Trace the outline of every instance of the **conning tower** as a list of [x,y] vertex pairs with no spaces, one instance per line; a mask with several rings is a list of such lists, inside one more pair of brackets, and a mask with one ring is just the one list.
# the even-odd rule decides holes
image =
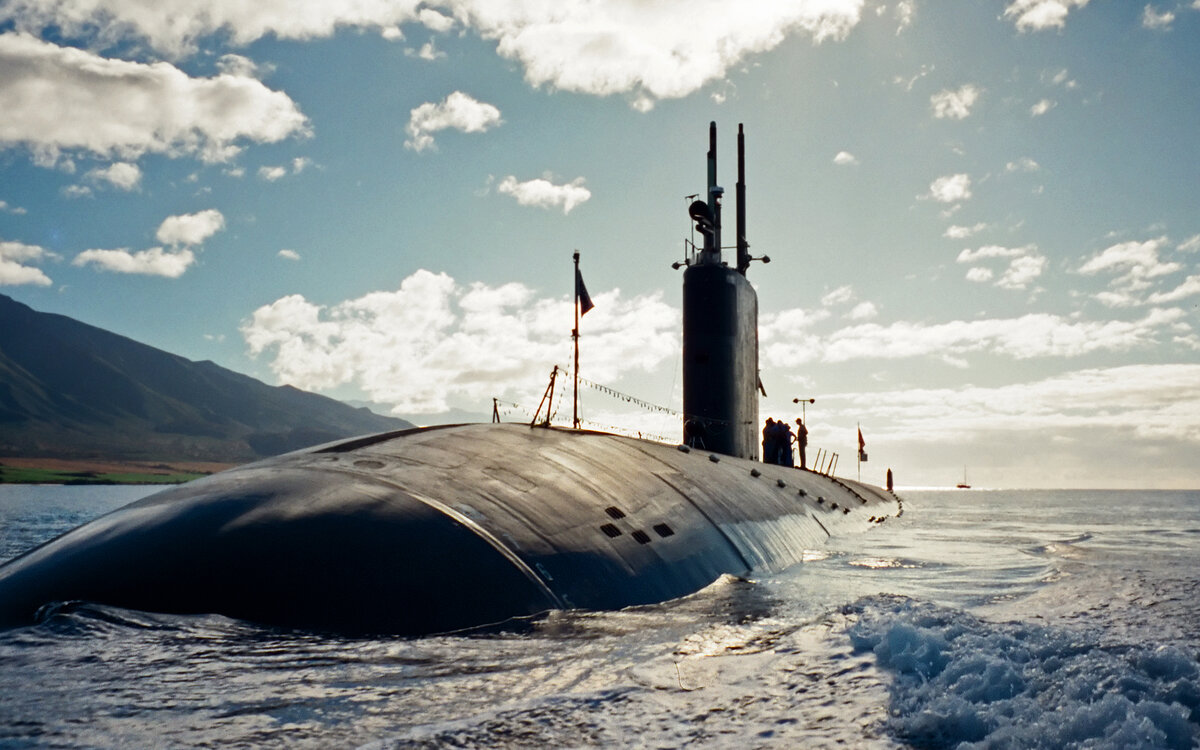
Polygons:
[[703,238],[703,247],[688,254],[683,280],[683,400],[685,445],[749,459],[758,458],[758,369],[757,296],[745,274],[751,261],[745,225],[744,132],[739,124],[736,243],[736,269],[722,261],[721,228],[721,203],[724,190],[717,184],[716,123],[710,123],[707,162],[708,174],[706,200],[695,200],[688,210]]

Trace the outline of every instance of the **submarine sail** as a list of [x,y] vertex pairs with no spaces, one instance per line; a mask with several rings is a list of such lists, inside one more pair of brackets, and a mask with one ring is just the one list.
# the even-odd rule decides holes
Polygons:
[[723,575],[771,574],[796,563],[834,534],[869,528],[900,512],[900,501],[891,491],[802,469],[762,464],[754,460],[757,419],[757,301],[745,277],[744,221],[739,220],[737,268],[720,262],[720,188],[716,185],[715,126],[710,127],[709,198],[691,212],[712,236],[684,273],[685,436],[676,446],[586,430],[518,424],[445,425],[367,436],[285,454],[168,489],[114,511],[0,565],[0,628],[33,624],[52,614],[62,602],[81,601],[161,613],[226,615],[271,626],[414,636],[482,627],[562,608],[612,609],[659,602],[696,592]]

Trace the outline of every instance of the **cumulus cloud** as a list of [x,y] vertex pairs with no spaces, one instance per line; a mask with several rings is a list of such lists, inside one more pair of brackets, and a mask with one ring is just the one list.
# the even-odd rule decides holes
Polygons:
[[994,272],[990,268],[982,267],[972,267],[966,272],[965,277],[967,280],[978,283],[984,283],[991,280],[994,276]]
[[197,213],[171,216],[163,221],[156,232],[156,237],[158,241],[171,246],[188,246],[201,244],[211,236],[225,227],[224,217],[217,209],[208,209]]
[[195,262],[195,256],[191,250],[167,251],[160,247],[156,247],[133,253],[127,249],[91,249],[81,252],[71,263],[76,266],[94,265],[102,270],[120,273],[159,276],[169,278],[178,278]]
[[[1177,250],[1185,252],[1195,252],[1200,251],[1200,234],[1194,235],[1178,245]],[[1195,0],[1199,3],[1200,3],[1200,0]]]
[[288,170],[284,167],[276,165],[274,166],[264,166],[259,168],[258,173],[259,178],[269,182],[274,182],[284,177],[288,174]]
[[98,182],[106,182],[119,189],[129,191],[136,189],[139,185],[142,177],[141,169],[135,164],[126,162],[117,162],[106,167],[94,169],[88,172],[87,176],[91,179]]
[[454,91],[441,103],[427,102],[412,110],[406,131],[409,135],[404,146],[418,152],[435,146],[433,133],[446,129],[453,129],[468,133],[482,133],[503,123],[499,109],[493,105],[481,102],[460,91]]
[[834,156],[833,163],[840,166],[851,166],[860,164],[858,158],[846,151],[840,151]]
[[985,319],[931,324],[901,321],[886,325],[867,323],[851,326],[823,335],[816,334],[809,328],[778,324],[779,315],[764,315],[760,331],[760,346],[766,366],[789,368],[813,362],[835,363],[864,360],[887,360],[926,357],[942,359],[974,353],[984,353],[1020,360],[1052,357],[1063,358],[1076,357],[1095,352],[1125,352],[1157,345],[1163,336],[1174,335],[1176,326],[1186,320],[1186,312],[1175,308],[1155,309],[1138,320],[1085,321],[1046,313],[1035,313],[1013,318]]
[[1144,28],[1163,31],[1168,30],[1175,19],[1175,13],[1171,11],[1164,11],[1160,12],[1148,3],[1143,9],[1142,20],[1142,24]]
[[[1034,245],[1012,248],[994,245],[986,245],[974,250],[964,249],[956,258],[956,262],[973,264],[988,260],[997,259],[1008,260],[1008,264],[994,284],[998,287],[1015,290],[1023,290],[1043,273],[1048,260],[1039,253]],[[995,270],[982,266],[975,266],[966,272],[966,279],[979,283],[991,281],[995,275]]]
[[466,0],[455,4],[461,16],[486,39],[495,40],[500,55],[523,64],[527,81],[532,85],[604,96],[626,92],[637,109],[651,109],[655,100],[683,97],[720,78],[751,55],[772,50],[793,33],[804,33],[817,42],[844,39],[859,22],[864,0],[795,0],[784,3],[732,4],[722,0],[667,0],[650,3],[639,0],[614,0],[604,3],[570,0],[553,4],[493,3],[480,0]]
[[23,215],[27,213],[26,208],[11,205],[4,200],[0,200],[0,211],[19,215]]
[[288,95],[268,89],[259,80],[227,73],[211,78],[192,78],[168,63],[145,64],[105,58],[83,50],[55,45],[22,33],[3,33],[0,42],[0,145],[21,145],[33,150],[37,164],[51,167],[64,161],[64,152],[81,151],[103,158],[135,159],[146,153],[197,156],[208,162],[225,161],[238,153],[243,142],[275,142],[308,132],[307,120]]
[[981,92],[974,84],[966,84],[955,90],[944,90],[930,97],[931,103],[935,117],[939,119],[963,119],[969,116],[971,107],[976,103]]
[[1177,302],[1190,297],[1200,295],[1200,275],[1190,275],[1182,283],[1174,289],[1166,292],[1152,293],[1145,302],[1152,305],[1158,305]]
[[1043,273],[1048,260],[1043,256],[1034,254],[1018,257],[1013,259],[996,283],[998,287],[1015,290],[1024,290]]
[[569,214],[572,209],[590,199],[592,193],[584,186],[585,178],[579,177],[569,183],[557,185],[546,179],[539,178],[519,183],[515,176],[506,176],[497,187],[498,192],[513,196],[520,205],[547,208],[561,207],[564,214]]
[[1184,268],[1179,262],[1163,260],[1159,254],[1169,243],[1165,235],[1144,242],[1130,241],[1112,245],[1089,259],[1079,267],[1078,272],[1084,275],[1110,274],[1109,291],[1097,295],[1098,300],[1109,307],[1126,307],[1148,303],[1149,299],[1142,300],[1140,296],[1160,279]]
[[26,244],[21,242],[0,240],[0,285],[22,285],[29,284],[41,286],[48,286],[53,282],[41,269],[26,264],[56,257],[40,246]]
[[1072,9],[1085,7],[1089,0],[1014,0],[1004,10],[1004,17],[1012,20],[1020,31],[1034,31],[1055,28],[1060,29],[1064,28],[1067,15]]
[[282,249],[276,254],[281,258],[292,261],[299,261],[301,256],[296,251],[289,249]]
[[[257,309],[240,329],[252,356],[268,356],[270,367],[280,381],[314,391],[353,384],[377,402],[393,405],[396,413],[435,413],[453,406],[482,408],[493,397],[534,400],[543,389],[550,366],[570,358],[569,332],[562,325],[571,318],[571,298],[543,298],[524,285],[513,283],[495,287],[479,283],[461,285],[445,274],[419,270],[404,280],[398,290],[375,292],[331,306],[320,306],[294,294]],[[608,383],[628,372],[649,370],[676,353],[679,314],[657,294],[626,299],[616,290],[592,295],[597,306],[587,316],[588,346],[581,351],[588,377]]]
[[195,51],[198,39],[217,32],[227,34],[233,44],[242,46],[268,35],[286,39],[306,39],[329,36],[341,26],[392,27],[418,17],[419,0],[357,0],[353,2],[329,2],[325,0],[263,0],[252,3],[198,3],[186,0],[11,0],[0,7],[0,20],[12,20],[19,29],[35,31],[57,26],[66,36],[79,37],[94,33],[107,40],[135,37],[172,57],[182,57]]
[[88,249],[78,254],[71,264],[78,267],[91,266],[109,272],[177,278],[183,275],[198,259],[192,249],[225,227],[224,216],[214,208],[196,213],[170,216],[161,223],[156,233],[156,239],[171,248],[155,247],[135,252],[126,248],[116,249]]
[[[772,50],[792,35],[806,35],[816,43],[844,39],[859,22],[865,0],[791,0],[777,3],[731,4],[723,0],[666,0],[650,3],[639,0],[564,0],[554,3],[496,2],[489,0],[359,0],[348,2],[264,0],[252,3],[199,4],[185,0],[12,0],[0,6],[0,23],[11,22],[17,29],[37,32],[52,28],[69,37],[97,36],[106,41],[134,38],[171,57],[180,58],[197,51],[197,40],[215,33],[225,34],[233,45],[243,46],[268,35],[283,39],[326,37],[343,27],[376,30],[388,39],[404,38],[399,26],[416,21],[441,34],[459,26],[495,44],[499,55],[520,63],[530,84],[602,96],[626,92],[637,108],[650,109],[658,99],[683,97],[722,77],[752,55]],[[896,8],[902,29],[911,21],[913,3],[906,0]]]
[[962,173],[939,177],[931,183],[929,193],[925,196],[942,203],[954,203],[969,199],[972,195],[971,190],[971,181],[969,175]]

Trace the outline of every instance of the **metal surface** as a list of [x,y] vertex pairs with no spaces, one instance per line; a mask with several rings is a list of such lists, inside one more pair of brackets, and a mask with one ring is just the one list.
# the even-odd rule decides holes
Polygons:
[[156,612],[222,614],[278,626],[416,635],[481,626],[561,607],[609,609],[661,601],[692,593],[724,574],[766,573],[786,568],[838,530],[866,528],[899,509],[894,495],[810,473],[725,457],[601,433],[508,424],[478,424],[407,431],[284,455],[161,492],[81,527],[0,567],[0,626],[34,623],[40,607],[59,601],[82,600]]

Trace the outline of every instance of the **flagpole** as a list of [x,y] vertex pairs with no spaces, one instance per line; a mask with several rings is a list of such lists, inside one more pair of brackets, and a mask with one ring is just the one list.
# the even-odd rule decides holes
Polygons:
[[[574,375],[573,400],[573,428],[577,429],[581,426],[578,411],[579,358],[579,295],[577,280],[573,297],[574,325],[572,335],[574,347],[574,365],[573,369]],[[577,249],[573,255],[575,276],[575,280],[580,278],[579,264],[580,254]]]
[[856,423],[858,435],[858,446],[856,452],[858,461],[857,462],[857,477],[858,481],[861,481],[861,465],[863,450],[862,446],[861,423]]

